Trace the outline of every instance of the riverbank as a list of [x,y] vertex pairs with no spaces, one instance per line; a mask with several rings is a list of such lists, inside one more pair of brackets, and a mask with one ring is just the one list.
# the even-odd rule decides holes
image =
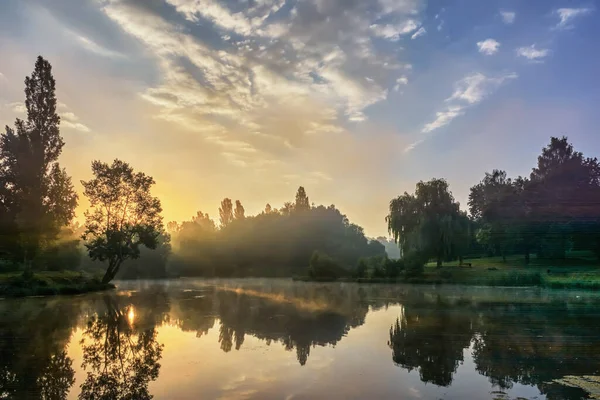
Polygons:
[[72,271],[60,271],[54,272],[49,271],[45,272],[34,273],[32,277],[26,278],[19,272],[0,274],[0,297],[15,297],[38,296],[65,295],[72,295],[105,290],[114,289],[114,285],[109,283],[107,284],[102,283],[100,278],[89,274]]
[[[329,278],[327,281],[368,283],[438,284],[459,284],[464,285],[502,287],[527,286],[566,289],[600,290],[600,267],[592,267],[588,266],[580,267],[517,267],[502,265],[485,267],[484,265],[472,265],[471,267],[457,266],[445,266],[439,269],[428,265],[421,276],[406,277],[401,273],[397,278],[375,277],[365,277],[361,278],[343,277],[336,279]],[[307,276],[293,277],[295,281],[317,281]]]

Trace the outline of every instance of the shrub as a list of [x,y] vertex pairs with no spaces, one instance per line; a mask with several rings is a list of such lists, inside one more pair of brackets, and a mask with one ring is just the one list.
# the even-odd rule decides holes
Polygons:
[[309,276],[314,279],[335,279],[349,275],[347,270],[341,266],[338,262],[329,256],[316,250],[311,257],[308,272]]
[[387,259],[386,258],[384,267],[385,269],[385,275],[390,278],[396,278],[400,273],[400,272],[404,270],[404,261],[400,259],[397,260]]
[[355,277],[359,278],[363,278],[366,277],[368,266],[367,260],[364,258],[360,258],[357,264],[357,266],[355,272]]
[[414,277],[418,277],[422,275],[424,271],[424,267],[427,261],[427,257],[421,252],[412,250],[414,251],[407,252],[403,259],[405,270],[405,277],[408,278]]

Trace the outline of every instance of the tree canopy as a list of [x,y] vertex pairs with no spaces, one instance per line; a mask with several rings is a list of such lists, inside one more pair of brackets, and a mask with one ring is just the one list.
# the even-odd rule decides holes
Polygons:
[[73,217],[78,198],[70,178],[65,169],[61,168],[58,162],[64,143],[59,130],[60,118],[57,113],[57,101],[55,93],[55,83],[50,63],[40,56],[37,59],[33,73],[25,79],[25,105],[27,113],[26,120],[16,119],[15,130],[7,126],[0,137],[0,221],[3,237],[4,252],[8,254],[15,260],[20,259],[24,261],[26,270],[30,271],[33,261],[37,261],[45,250],[51,248],[62,227],[68,225]]
[[136,173],[130,165],[117,159],[111,165],[98,161],[92,162],[92,171],[95,177],[87,182],[83,181],[84,193],[90,203],[91,209],[85,212],[86,222],[86,229],[83,237],[86,243],[89,255],[92,260],[108,261],[108,266],[102,282],[106,283],[114,278],[124,260],[138,258],[140,254],[140,245],[152,249],[156,248],[158,237],[162,231],[161,203],[159,199],[151,195],[150,188],[155,182],[153,178],[141,172]]

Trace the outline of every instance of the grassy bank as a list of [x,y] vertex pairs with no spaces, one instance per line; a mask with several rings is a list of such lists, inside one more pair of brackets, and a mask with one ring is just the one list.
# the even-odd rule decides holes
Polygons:
[[[539,260],[533,257],[530,264],[526,267],[522,257],[509,257],[505,262],[498,257],[465,260],[466,263],[470,263],[471,267],[458,266],[456,262],[448,263],[441,268],[436,268],[434,263],[427,264],[421,276],[408,278],[401,275],[396,278],[341,278],[337,281],[368,283],[398,283],[421,284],[456,284],[486,286],[531,286],[564,289],[577,289],[600,290],[600,266],[596,260],[581,258],[571,258],[564,260]],[[296,280],[306,281],[313,280],[307,277],[295,277]]]
[[49,272],[43,272],[35,273],[31,278],[26,279],[20,272],[0,274],[0,297],[48,296],[51,295],[71,295],[104,290],[115,288],[115,285],[102,283],[100,278],[89,274],[72,271]]

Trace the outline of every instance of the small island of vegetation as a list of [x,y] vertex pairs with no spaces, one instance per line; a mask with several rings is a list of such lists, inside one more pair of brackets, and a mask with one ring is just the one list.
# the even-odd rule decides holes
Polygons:
[[80,182],[89,205],[83,226],[74,220],[79,197],[70,177],[58,162],[64,143],[59,130],[60,120],[50,62],[39,56],[33,73],[25,81],[27,119],[16,119],[14,130],[7,126],[0,139],[0,296],[71,294],[113,288],[112,279],[141,279],[205,277],[286,277],[301,281],[345,281],[379,283],[452,283],[482,285],[600,289],[600,162],[576,151],[566,137],[550,139],[528,177],[509,178],[504,170],[492,170],[470,189],[468,210],[462,210],[444,178],[418,182],[413,194],[406,192],[390,201],[386,222],[390,237],[369,238],[336,207],[312,204],[303,186],[298,188],[294,200],[276,208],[267,203],[262,212],[253,216],[247,215],[241,201],[224,198],[218,211],[218,222],[200,210],[188,221],[163,223],[161,201],[150,193],[155,180],[121,160],[92,162],[92,179]]

